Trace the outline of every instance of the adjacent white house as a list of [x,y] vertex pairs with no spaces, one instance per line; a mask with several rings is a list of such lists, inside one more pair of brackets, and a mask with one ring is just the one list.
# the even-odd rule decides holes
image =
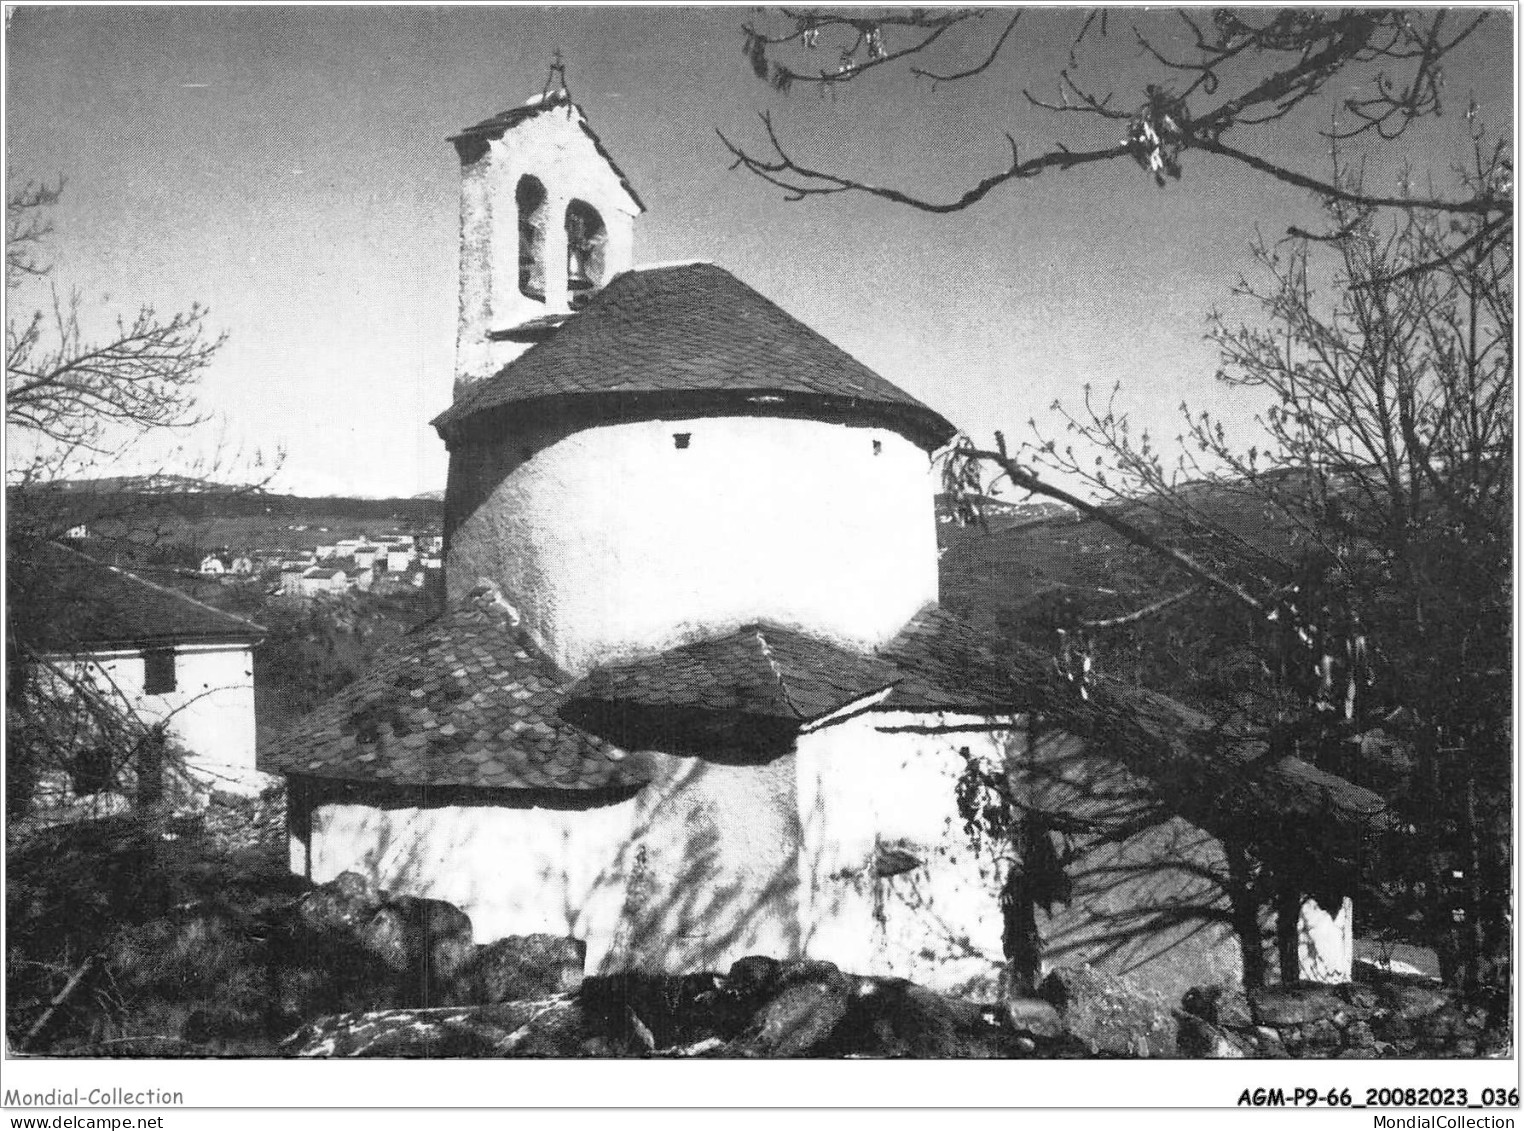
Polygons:
[[[164,745],[148,744],[154,763],[129,766],[140,794],[163,792],[180,803],[198,804],[214,789],[249,795],[272,783],[256,770],[253,651],[266,632],[261,626],[194,600],[184,594],[61,546],[48,546],[28,566],[45,570],[49,580],[16,614],[15,636],[32,652],[34,674],[58,687],[87,686],[140,727],[163,734]],[[81,730],[77,768],[69,787],[76,794],[97,791],[102,786],[91,763],[90,728]],[[163,781],[144,782],[143,774],[162,775]]]
[[[586,940],[588,971],[721,969],[746,954],[829,959],[854,972],[902,975],[939,988],[994,993],[1008,956],[1000,899],[1012,881],[1011,853],[969,839],[958,810],[959,785],[977,766],[1030,779],[1028,821],[1068,874],[1067,896],[1037,911],[1049,962],[1090,962],[1174,988],[1236,978],[1241,954],[1226,920],[1224,831],[1206,797],[1140,822],[1132,798],[1149,782],[1100,747],[1044,726],[1051,663],[1030,664],[940,609],[931,456],[955,435],[953,425],[719,267],[701,263],[635,269],[632,248],[641,201],[564,91],[473,125],[452,139],[461,162],[461,276],[454,405],[433,422],[450,452],[444,573],[452,610],[399,641],[365,675],[298,726],[269,756],[290,783],[291,868],[320,882],[352,869],[395,891],[452,901],[470,914],[478,941],[542,931]],[[1349,915],[1309,944],[1307,976],[1346,979]],[[1319,799],[1354,788],[1315,771],[1304,780]]]

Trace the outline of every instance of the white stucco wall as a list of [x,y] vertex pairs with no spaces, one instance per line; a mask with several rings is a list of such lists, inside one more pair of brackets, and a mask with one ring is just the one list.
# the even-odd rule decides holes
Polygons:
[[[960,747],[989,763],[1002,764],[1013,730],[981,717],[874,711],[801,736],[798,745],[798,787],[802,829],[800,864],[802,943],[807,957],[828,960],[847,971],[904,977],[939,990],[989,996],[997,991],[1004,960],[999,898],[1005,866],[990,846],[975,852],[957,814],[955,786],[966,765]],[[874,870],[875,851],[884,842],[907,844],[925,860],[925,866],[893,877],[878,877]]]
[[1353,980],[1354,942],[1353,921],[1354,917],[1352,900],[1346,896],[1335,914],[1331,914],[1314,900],[1308,901],[1302,906],[1298,929],[1299,973],[1302,980],[1325,983],[1345,983]]
[[76,673],[89,676],[147,724],[165,723],[167,735],[187,751],[187,769],[198,789],[218,789],[238,793],[254,793],[274,780],[255,770],[255,720],[252,646],[245,644],[181,645],[175,649],[176,686],[173,691],[151,695],[144,693],[145,663],[141,650],[102,652],[81,659],[54,658]]
[[[865,648],[882,644],[937,595],[937,557],[927,453],[888,429],[769,417],[725,417],[674,421],[645,421],[585,429],[548,446],[511,471],[453,532],[446,574],[453,591],[486,576],[522,611],[528,628],[560,666],[577,675],[598,664],[728,632],[754,620],[768,620]],[[689,434],[688,447],[676,448],[675,433]]]
[[[592,806],[569,797],[557,807],[505,804],[399,807],[365,802],[357,785],[345,799],[323,801],[293,827],[292,868],[320,883],[352,869],[389,891],[446,900],[468,912],[479,944],[512,934],[545,933],[578,937],[587,943],[586,971],[722,971],[748,954],[829,960],[849,972],[906,978],[942,991],[989,999],[1001,991],[1004,958],[999,897],[1008,865],[1003,845],[973,846],[957,812],[956,787],[968,752],[991,768],[1026,756],[1025,719],[870,710],[825,723],[799,736],[794,752],[760,762],[641,753],[653,771],[651,784],[629,800]],[[1201,873],[1219,864],[1220,847],[1209,835],[1177,818],[1168,818],[1115,839],[1061,838],[1074,898],[1038,916],[1047,967],[1088,963],[1177,997],[1193,984],[1236,981],[1241,972],[1238,942],[1230,930],[1210,918],[1223,896]],[[1304,977],[1347,981],[1348,906],[1336,922],[1304,918]],[[1121,771],[1092,774],[1077,739],[1051,733],[1042,741],[1073,745],[1089,799],[1079,813],[1103,821],[1098,797],[1117,798]],[[896,875],[880,876],[874,864],[883,848],[909,851],[922,863]]]
[[725,972],[738,958],[760,954],[786,960],[800,956],[798,901],[800,832],[794,756],[785,754],[764,763],[737,764],[687,757],[663,757],[658,777],[641,795],[632,834],[612,868],[625,892],[613,935],[589,934],[587,960],[590,972],[606,973],[623,969]]
[[[598,211],[606,229],[603,284],[633,265],[633,219],[639,208],[579,124],[580,110],[559,106],[520,123],[490,144],[487,152],[462,170],[460,311],[457,344],[456,388],[490,375],[528,348],[525,343],[487,341],[488,331],[506,329],[547,314],[568,312],[565,213],[571,201],[579,198]],[[525,295],[519,290],[519,245],[516,188],[525,174],[538,178],[546,190],[546,222],[544,227],[545,295],[543,303]]]
[[322,884],[348,870],[364,874],[388,892],[449,901],[471,916],[475,941],[482,944],[509,935],[543,933],[587,939],[612,937],[624,897],[623,878],[613,867],[621,849],[630,842],[637,806],[630,800],[583,809],[479,805],[383,807],[358,801],[328,801],[312,809],[309,829],[292,835],[292,870]]
[[367,802],[360,786],[343,799],[319,798],[308,814],[295,816],[290,844],[292,870],[320,883],[355,870],[391,893],[447,900],[470,915],[476,943],[535,932],[575,937],[587,943],[586,968],[591,973],[631,968],[674,971],[723,970],[748,953],[793,958],[798,952],[796,900],[798,827],[791,755],[761,765],[735,765],[687,757],[648,755],[656,771],[653,782],[635,797],[610,804],[588,804],[571,797],[556,807],[514,803],[508,794],[501,805],[394,806]]

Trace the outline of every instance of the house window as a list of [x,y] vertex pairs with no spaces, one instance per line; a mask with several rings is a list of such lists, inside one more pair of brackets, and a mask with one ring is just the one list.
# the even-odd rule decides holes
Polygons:
[[684,432],[684,433],[673,433],[674,446],[678,449],[686,449],[690,446],[691,433]]
[[534,176],[524,176],[518,183],[515,194],[518,211],[519,254],[518,263],[520,292],[528,297],[543,302],[545,298],[545,279],[544,246],[546,219],[546,191],[542,183]]
[[164,694],[176,690],[176,656],[173,649],[156,649],[144,653],[144,693],[149,695]]
[[875,438],[872,442],[872,452],[876,456],[882,453],[882,441]]

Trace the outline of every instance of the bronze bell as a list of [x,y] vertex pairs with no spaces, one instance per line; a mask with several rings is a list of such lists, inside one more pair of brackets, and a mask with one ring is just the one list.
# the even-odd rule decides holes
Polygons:
[[591,290],[596,286],[588,271],[585,256],[584,249],[574,246],[568,249],[568,274],[567,287],[569,291],[575,292]]

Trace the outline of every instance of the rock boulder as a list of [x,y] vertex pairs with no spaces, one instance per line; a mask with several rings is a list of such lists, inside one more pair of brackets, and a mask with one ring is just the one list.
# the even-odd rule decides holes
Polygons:
[[1088,1055],[1108,1057],[1172,1057],[1177,1055],[1177,1019],[1161,995],[1138,988],[1123,978],[1086,967],[1058,967],[1044,979],[1039,994],[1059,1011],[1068,1034],[1082,1046]]
[[474,949],[453,972],[452,995],[456,1001],[490,1004],[506,1001],[545,998],[574,990],[582,983],[586,944],[580,940],[543,934],[511,936]]

